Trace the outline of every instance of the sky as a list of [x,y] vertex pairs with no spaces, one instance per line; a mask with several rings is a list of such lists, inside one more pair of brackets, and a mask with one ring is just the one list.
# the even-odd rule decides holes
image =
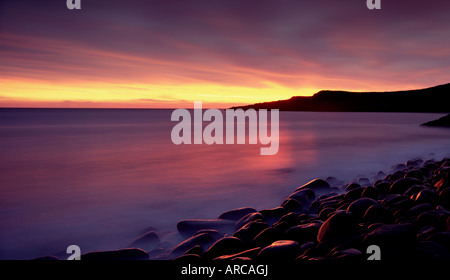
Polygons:
[[381,0],[381,10],[368,10],[365,0],[169,0],[81,0],[81,10],[68,10],[65,0],[1,0],[0,8],[0,107],[62,107],[193,108],[193,101],[203,101],[204,107],[225,108],[236,105],[284,99],[301,95],[307,96],[324,89],[359,91],[382,91],[424,88],[450,82],[450,0]]

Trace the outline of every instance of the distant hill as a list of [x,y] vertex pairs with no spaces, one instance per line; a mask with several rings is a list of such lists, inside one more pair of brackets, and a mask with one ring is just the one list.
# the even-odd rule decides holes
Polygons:
[[427,122],[422,124],[422,126],[442,127],[450,127],[450,114],[447,115],[442,117],[438,119]]
[[337,91],[323,90],[309,97],[295,96],[290,99],[270,102],[260,103],[244,106],[233,107],[233,109],[239,108],[246,109],[250,108],[259,109],[278,109],[281,111],[320,111],[343,112],[433,112],[446,113],[450,112],[450,83],[429,88],[412,90],[387,92],[359,92]]

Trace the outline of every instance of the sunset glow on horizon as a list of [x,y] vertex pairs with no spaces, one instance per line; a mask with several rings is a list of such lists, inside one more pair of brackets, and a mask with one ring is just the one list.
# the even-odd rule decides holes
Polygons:
[[85,1],[81,10],[68,10],[64,1],[39,2],[19,0],[1,2],[0,7],[0,107],[158,108],[190,108],[195,100],[203,101],[205,107],[226,108],[233,106],[286,99],[295,96],[309,96],[321,90],[376,91],[388,91],[424,88],[447,83],[450,71],[450,40],[448,34],[450,23],[445,9],[422,2],[404,4],[384,2],[382,10],[374,11],[367,9],[363,0],[336,4],[332,0],[310,1],[287,1],[282,3],[272,0],[259,1],[257,6],[250,1],[139,1]]

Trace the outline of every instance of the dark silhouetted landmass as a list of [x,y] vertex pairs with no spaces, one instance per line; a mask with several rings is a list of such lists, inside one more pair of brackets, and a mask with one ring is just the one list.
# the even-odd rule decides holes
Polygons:
[[359,92],[337,91],[323,90],[309,97],[295,96],[287,100],[259,103],[245,106],[233,107],[233,109],[239,108],[246,109],[252,108],[257,109],[278,109],[281,111],[318,111],[341,112],[433,112],[446,113],[450,112],[450,107],[448,101],[450,98],[450,84],[446,84],[428,88],[414,90],[387,92]]
[[450,114],[447,115],[438,119],[427,122],[422,124],[422,126],[442,127],[450,127]]

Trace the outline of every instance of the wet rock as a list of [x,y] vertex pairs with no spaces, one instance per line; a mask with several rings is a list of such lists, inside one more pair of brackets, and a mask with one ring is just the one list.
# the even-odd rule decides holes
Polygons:
[[387,207],[389,207],[394,204],[400,201],[408,199],[408,197],[404,195],[397,194],[393,194],[388,196],[381,201],[381,204]]
[[418,205],[417,205],[413,207],[406,211],[406,215],[407,214],[412,217],[415,217],[422,213],[426,211],[432,210],[434,208],[428,203],[423,203]]
[[435,191],[426,189],[422,189],[415,197],[415,202],[418,204],[424,203],[428,203],[432,205],[436,205],[438,201],[438,195]]
[[141,249],[133,248],[124,249],[109,251],[98,251],[86,253],[80,256],[82,260],[149,260],[149,254],[145,251]]
[[411,196],[418,193],[422,190],[425,189],[425,186],[421,185],[415,185],[411,187],[406,190],[404,194],[407,196]]
[[363,192],[365,188],[363,187],[359,187],[357,188],[352,189],[348,191],[347,191],[344,197],[344,199],[349,200],[354,200],[360,198],[361,198]]
[[373,198],[371,199],[377,200],[379,195],[379,190],[377,188],[370,186],[366,187],[365,187],[361,195],[362,198]]
[[256,247],[256,248],[249,249],[244,251],[229,255],[226,255],[220,256],[214,259],[215,261],[219,261],[221,260],[226,261],[230,260],[234,261],[239,260],[255,260],[258,254],[261,249],[260,247]]
[[446,188],[449,188],[450,186],[450,174],[448,173],[442,177],[435,185],[436,188],[440,191]]
[[317,235],[322,224],[322,222],[318,221],[315,222],[312,222],[295,226],[290,228],[286,231],[286,238],[290,240],[294,240],[298,242],[301,244],[312,241],[316,241]]
[[395,181],[401,178],[403,178],[406,172],[402,170],[399,170],[397,171],[392,174],[386,176],[385,179],[386,180],[394,182]]
[[391,184],[389,181],[385,181],[381,180],[382,181],[378,181],[373,185],[380,193],[384,193],[388,192]]
[[188,255],[196,255],[201,256],[203,254],[204,250],[200,245],[195,245],[195,246],[188,250],[183,254]]
[[450,210],[450,188],[446,188],[439,192],[438,200],[438,204],[443,206],[444,207],[448,210]]
[[361,219],[369,207],[377,203],[376,202],[375,200],[370,198],[361,198],[356,200],[349,205],[347,209],[347,213],[351,215],[356,219]]
[[322,242],[331,239],[347,235],[351,235],[357,232],[357,225],[351,216],[347,213],[342,212],[338,212],[333,215],[324,222],[321,226],[318,233],[317,238],[318,242]]
[[414,201],[410,199],[403,199],[405,200],[401,200],[387,207],[391,212],[394,212],[398,210],[401,210],[401,215],[402,215],[409,209],[415,206],[416,205]]
[[278,222],[288,222],[293,224],[297,224],[301,222],[305,218],[304,214],[300,214],[300,215],[296,213],[292,212],[282,216],[279,220]]
[[404,175],[404,178],[414,178],[422,181],[424,178],[424,176],[421,170],[419,169],[413,169],[409,171]]
[[233,254],[244,251],[245,250],[245,246],[243,242],[239,238],[233,237],[224,237],[213,244],[203,255],[204,259],[209,259],[211,260],[220,256]]
[[303,210],[303,206],[302,203],[295,199],[291,198],[289,198],[283,202],[281,206],[287,210],[289,212],[300,212]]
[[228,232],[232,232],[234,229],[235,222],[227,220],[204,220],[195,219],[191,220],[183,220],[177,223],[177,227],[178,231],[182,236],[186,237],[190,237],[198,231],[204,229],[212,229],[227,233]]
[[305,251],[305,255],[306,254],[311,257],[326,257],[330,258],[335,251],[340,251],[345,250],[350,248],[354,248],[358,247],[361,242],[359,235],[343,235],[341,236],[330,239],[324,241],[319,243],[314,247]]
[[250,213],[254,213],[257,212],[256,209],[249,207],[245,207],[236,209],[228,211],[227,211],[221,214],[218,218],[219,219],[229,220],[236,221],[240,220],[241,218]]
[[363,259],[363,255],[361,251],[357,249],[353,248],[350,248],[345,250],[339,251],[335,251],[332,255],[333,258],[344,261],[359,261]]
[[143,249],[147,251],[149,251],[153,249],[160,243],[160,239],[158,234],[154,231],[150,231],[143,235],[138,238],[130,244],[130,247],[135,247]]
[[402,178],[397,180],[391,185],[390,189],[390,193],[397,194],[402,194],[408,189],[414,185],[422,185],[422,181],[415,178]]
[[434,233],[438,232],[438,231],[435,227],[431,226],[424,226],[418,230],[417,236],[417,240],[420,241],[424,241]]
[[361,185],[357,183],[352,183],[348,184],[345,188],[346,193],[347,192],[354,189],[362,187],[361,186]]
[[169,253],[169,256],[175,257],[183,254],[195,246],[199,246],[204,250],[205,250],[211,246],[216,240],[207,233],[203,233],[191,237],[175,246]]
[[256,246],[264,247],[269,245],[278,240],[283,239],[283,235],[281,231],[273,227],[269,227],[260,232],[258,235],[256,235],[252,242],[253,245]]
[[257,235],[265,229],[269,227],[267,223],[259,221],[253,221],[246,224],[233,234],[234,237],[238,238],[247,244],[251,242]]
[[277,208],[267,209],[266,209],[259,211],[263,217],[264,220],[270,225],[280,220],[281,217],[289,213],[284,207],[275,207]]
[[327,200],[320,203],[318,210],[321,211],[326,208],[331,208],[335,209],[339,207],[343,201],[344,200],[338,199],[335,199],[331,200]]
[[387,223],[392,223],[393,219],[391,213],[385,206],[377,204],[372,204],[366,211],[363,216],[362,220],[365,222],[372,223],[370,224],[377,223],[384,223],[389,224]]
[[327,207],[323,208],[319,213],[319,217],[323,220],[326,220],[329,216],[329,215],[335,211],[335,209],[331,207]]
[[321,179],[314,179],[306,184],[299,187],[295,190],[298,191],[304,189],[311,189],[315,194],[328,193],[330,190],[331,186],[325,180]]
[[308,188],[304,188],[302,189],[297,191],[293,193],[289,196],[289,198],[293,198],[303,202],[302,200],[306,200],[308,202],[313,202],[316,197],[314,191]]
[[299,255],[300,251],[299,252],[300,247],[299,243],[295,241],[291,240],[279,240],[262,249],[259,253],[257,259],[260,261],[291,261],[295,259]]
[[198,231],[193,235],[200,235],[198,234],[206,233],[210,235],[214,240],[217,240],[223,237],[224,237],[224,233],[219,232],[218,230],[208,229],[203,229]]
[[250,213],[241,218],[240,220],[235,223],[235,229],[239,230],[240,228],[253,221],[265,221],[264,217],[261,213],[257,212],[253,213]]
[[377,228],[373,231],[365,236],[363,242],[363,248],[372,245],[376,245],[380,247],[383,255],[382,258],[392,260],[398,257],[403,257],[411,246],[415,243],[416,239],[416,235],[417,231],[414,225],[409,223],[400,224],[384,225]]

